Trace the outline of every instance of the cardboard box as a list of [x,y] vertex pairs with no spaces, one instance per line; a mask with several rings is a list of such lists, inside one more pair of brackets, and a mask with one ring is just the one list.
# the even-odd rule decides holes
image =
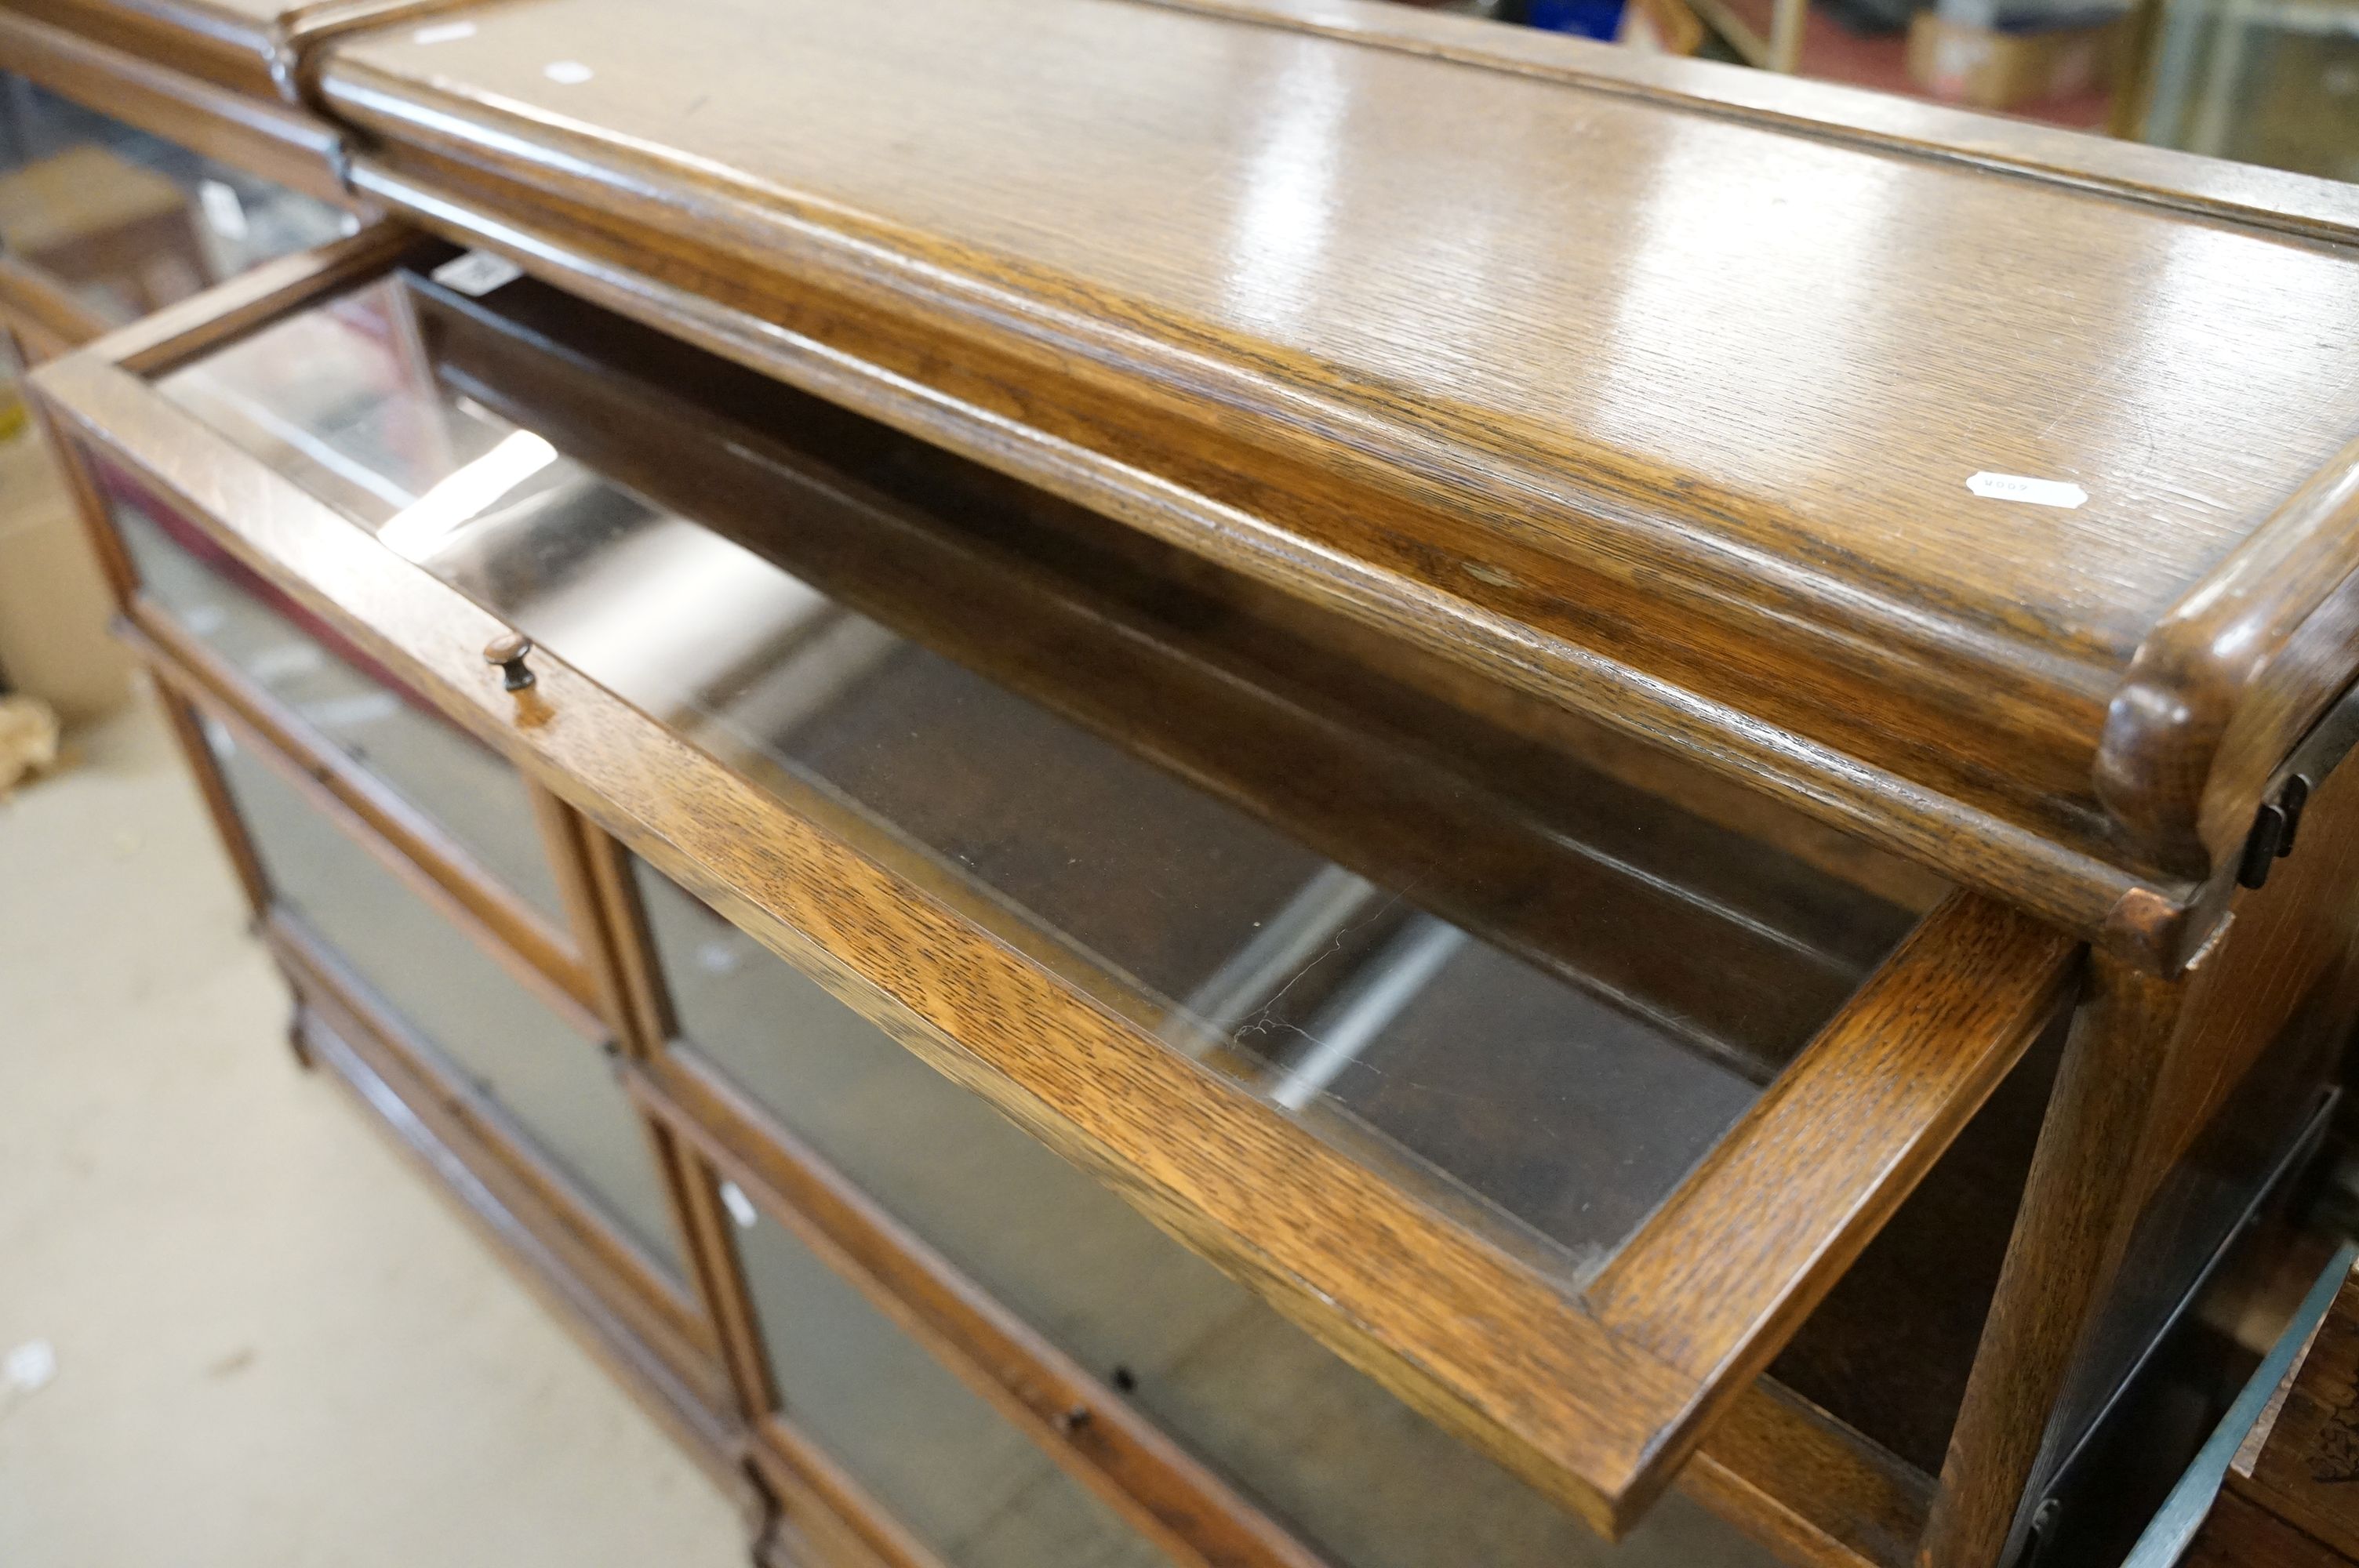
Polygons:
[[121,705],[129,696],[130,656],[106,634],[113,606],[110,592],[61,480],[37,429],[0,442],[0,669],[11,688],[47,700],[69,724],[95,719]]
[[2124,30],[2118,18],[2100,25],[2006,32],[1962,25],[1928,11],[1912,19],[1906,56],[1910,80],[1934,98],[1984,108],[2006,109],[2085,94],[2110,85]]

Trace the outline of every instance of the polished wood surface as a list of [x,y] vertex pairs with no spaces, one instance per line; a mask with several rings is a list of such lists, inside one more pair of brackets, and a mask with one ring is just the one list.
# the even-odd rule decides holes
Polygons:
[[[2078,949],[2067,938],[1971,896],[1960,894],[1911,936],[1614,1261],[1585,1299],[1609,1327],[1707,1381],[1714,1392],[1688,1420],[1701,1430],[1712,1406],[1764,1367],[2054,1016],[2077,969]],[[1747,1126],[1781,1125],[1791,1137],[1748,1138]]]
[[[509,627],[370,538],[326,503],[139,383],[394,260],[404,242],[375,233],[236,287],[44,372],[45,411],[81,448],[118,464],[534,776],[589,970],[574,1004],[619,1036],[639,1089],[664,1115],[653,1146],[692,1256],[671,1301],[757,1418],[776,1397],[705,1161],[718,1161],[1030,1433],[1186,1559],[1221,1562],[1227,1516],[1157,1452],[1155,1431],[1056,1427],[1091,1380],[745,1107],[669,1071],[667,1017],[613,833],[895,1035],[1269,1297],[1351,1361],[1610,1531],[1629,1524],[1680,1469],[1714,1507],[1805,1562],[1894,1564],[1916,1546],[1939,1568],[1988,1568],[2048,1473],[2152,1192],[2201,1142],[2265,1051],[2351,1017],[2359,786],[2340,776],[2320,790],[2298,854],[2265,888],[2206,905],[2231,923],[2182,979],[2166,979],[2177,935],[2097,955],[2003,1271],[1938,1492],[1921,1468],[1957,1399],[1954,1368],[1897,1456],[1757,1376],[2058,1012],[2081,957],[2056,907],[2089,935],[2120,905],[2153,937],[2192,885],[2091,859],[2082,881],[2038,880],[2077,850],[1978,867],[1981,849],[1923,858],[2009,892],[2050,924],[1972,892],[1947,897],[1898,952],[1860,946],[1868,982],[1791,1063],[1775,1048],[1777,965],[1739,969],[1721,1049],[1772,1079],[1758,1103],[1600,1272],[1577,1281],[1346,1141],[1324,1140],[1167,1049],[1154,1008],[1111,1001],[1059,964],[1047,936],[815,792],[769,787],[660,706],[632,703],[544,648],[530,688],[508,691],[480,650]],[[1430,821],[1497,866],[1546,865],[1540,884],[1592,887],[1559,848],[1610,858],[1701,912],[1694,892],[1834,955],[1859,946],[1857,889],[1930,905],[1924,883],[1839,838],[1777,829],[1817,871],[1763,880],[1714,856],[1703,822],[1659,813],[1713,796],[1681,783],[1645,810],[1596,804],[1711,761],[1696,751],[1571,752],[1599,773],[1555,797],[1533,742],[1558,730],[1495,696],[1473,665],[1343,605],[1271,614],[1295,588],[1152,532],[1109,529],[1061,499],[954,471],[947,455],[816,412],[783,437],[763,378],[668,408],[658,391],[680,367],[622,332],[571,360],[530,335],[465,339],[488,305],[417,314],[438,375],[689,515],[742,513],[735,539],[873,616],[952,642],[958,659],[1315,842],[1331,806],[1329,853],[1377,871]],[[2162,767],[2126,798],[2181,802],[2152,820],[2184,826],[2262,781],[2310,693],[2340,676],[2336,570],[2353,486],[2325,470],[2288,492],[2276,521],[2205,567],[2210,585],[2167,612],[2125,669],[2244,736],[2216,756],[2247,782]],[[772,1422],[755,1447],[762,1472],[845,1561],[931,1561],[788,1429]],[[1545,900],[1496,919],[1470,899],[1452,910],[1538,963],[1581,958]],[[2205,687],[2227,665],[2195,658],[2175,687],[2154,650],[2212,636],[2278,648]],[[1707,951],[1646,954],[1648,931],[1703,930],[1650,917],[1616,961],[1669,966],[1710,1017]],[[1714,821],[1780,820],[1795,774],[1714,807]],[[2192,197],[2147,193],[2136,202],[2184,222]],[[1533,811],[1532,852],[1488,834]],[[1593,882],[1599,906],[1644,903],[1610,879]],[[1247,1528],[1241,1560],[1288,1561]],[[1073,568],[1091,548],[1115,565],[1095,579]],[[2023,1151],[1988,1193],[2004,1205]],[[1425,772],[1462,767],[1484,791]]]
[[1903,1568],[1921,1532],[1932,1493],[1931,1478],[1867,1442],[1767,1378],[1747,1392],[1708,1440],[1682,1477],[1682,1487],[1776,1549],[1788,1561],[1816,1568]]
[[2359,200],[2349,184],[2270,168],[2185,156],[2169,149],[2072,133],[2023,120],[1960,109],[1922,99],[1804,81],[1781,73],[1667,59],[1630,49],[1602,50],[1582,40],[1539,29],[1484,26],[1454,15],[1396,5],[1334,4],[1332,0],[1163,0],[1187,9],[1557,81],[1642,98],[1717,106],[1757,123],[1875,146],[1931,154],[1973,166],[2067,178],[2093,189],[2315,237],[2342,238],[2359,229]]
[[[1596,1283],[1610,1314],[1571,1301],[1545,1276],[1177,1054],[1137,1021],[1118,1017],[908,881],[861,856],[543,652],[536,687],[510,695],[479,655],[500,624],[102,360],[84,354],[46,368],[39,384],[74,428],[218,530],[223,543],[318,611],[336,617],[414,685],[761,939],[814,970],[919,1053],[1118,1185],[1152,1216],[1254,1286],[1354,1364],[1610,1531],[1628,1523],[1661,1488],[1725,1402],[1785,1335],[2042,1024],[2071,945],[1970,897],[1953,902],[1805,1055],[1795,1090],[1740,1127],[1731,1158],[1709,1163]],[[1825,1206],[1760,1234],[1738,1301],[1683,1340],[1668,1285],[1712,1277],[1782,1184],[1808,1169]],[[1842,1145],[1828,1142],[1821,1113],[1854,1119]],[[1846,1029],[1874,1016],[1899,1027]]]
[[1178,1563],[1201,1568],[1319,1568],[1321,1560],[1032,1328],[985,1295],[783,1129],[768,1122],[712,1074],[674,1054],[634,1075],[634,1088],[712,1162],[995,1406]]
[[167,65],[222,86],[264,97],[276,96],[273,70],[281,15],[300,9],[271,0],[9,0],[6,10]]
[[[2165,905],[2230,860],[2265,773],[2348,674],[2290,645],[2340,617],[2354,395],[2354,272],[2343,249],[2042,169],[1983,168],[1886,140],[1792,135],[1732,109],[1136,0],[875,8],[552,0],[485,14],[472,38],[431,46],[378,38],[335,51],[321,78],[329,104],[376,137],[377,192],[445,221],[478,210],[493,240],[548,235],[650,311],[647,278],[765,324],[732,351],[1196,550],[1729,769],[1779,777],[1817,806],[1919,851],[1980,855],[1984,886],[2033,878],[2074,886],[2084,928],[2184,957],[2190,935],[2125,894],[2124,870],[2158,880]],[[2171,654],[2227,592],[2228,563],[2253,649]],[[2077,484],[2079,507],[2032,506],[1969,492],[1982,471]],[[2239,565],[2292,555],[2311,564],[2277,575]]]
[[447,250],[396,222],[377,221],[330,244],[266,261],[190,300],[161,309],[109,333],[92,351],[140,375],[158,375],[284,313],[293,304],[376,273],[401,257],[418,254],[448,254]]
[[[1353,627],[1298,608],[1252,603],[1245,583],[1149,541],[1103,536],[1071,507],[527,283],[505,288],[494,312],[411,278],[404,297],[445,384],[595,465],[601,474],[757,555],[847,607],[1244,808],[1289,838],[1552,974],[1646,1006],[1692,1046],[1757,1081],[1771,1076],[1945,890],[1912,869],[1757,800],[1741,814],[1707,798],[1712,779],[1666,753],[1625,756],[1587,730],[1540,744],[1417,687],[1430,673],[1354,640]],[[1060,831],[1034,818],[1128,813],[1136,797],[1040,809],[1039,756],[1027,755],[1012,778],[980,759],[1012,750],[974,716],[927,714],[928,682],[864,703],[863,788],[842,770],[830,776],[871,806],[915,793],[900,828],[944,849],[943,818],[991,841]],[[1056,923],[1150,981],[1170,970],[1169,947],[1210,944],[1187,970],[1204,973],[1239,940],[1244,914],[1209,908],[1193,923],[1132,908],[1090,872],[1032,912],[1082,915]],[[942,762],[882,762],[897,735],[967,734],[968,769],[951,788]],[[1159,827],[1182,838],[1219,830],[1198,806]],[[487,564],[486,574],[522,588],[523,571]],[[1056,772],[1087,773],[1091,757],[1065,755]],[[1005,707],[995,725],[1023,722],[1021,707]]]
[[[158,418],[206,451],[202,429],[96,362],[75,356],[41,373],[76,432],[178,471],[162,485],[204,516],[238,522],[229,543],[316,608],[343,617],[372,646],[634,848],[804,967],[837,975],[896,1036],[1111,1179],[1186,1239],[1229,1266],[1353,1361],[1608,1528],[1649,1444],[1636,1411],[1683,1409],[1686,1379],[1617,1351],[1553,1287],[1401,1196],[1119,1019],[1082,1008],[1047,973],[942,913],[933,900],[777,813],[775,806],[549,657],[520,706],[482,665],[478,650],[505,628],[249,459],[188,470],[138,426]],[[843,975],[844,965],[890,988],[875,995]],[[85,396],[92,374],[127,402]],[[1394,1238],[1379,1256],[1366,1247],[1370,1233]],[[750,897],[724,895],[716,879],[744,886]]]
[[439,12],[473,0],[5,0],[5,10],[237,92],[299,104],[300,76],[311,52],[327,40],[357,28],[394,25]]
[[2295,1024],[2338,1038],[2351,1026],[2359,909],[2359,774],[2346,768],[2332,775],[2306,813],[2304,850],[2263,889],[2240,892],[2234,925],[2180,984],[2166,984],[2097,956],[2033,1163],[2023,1207],[1949,1455],[1922,1561],[1931,1568],[1990,1562],[2026,1525],[2018,1514],[2026,1485],[2049,1476],[2076,1433],[2050,1424],[2150,1196],[2262,1053]]

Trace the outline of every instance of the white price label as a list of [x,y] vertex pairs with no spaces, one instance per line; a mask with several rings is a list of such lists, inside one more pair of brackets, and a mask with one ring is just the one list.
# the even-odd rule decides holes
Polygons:
[[249,230],[247,216],[236,189],[224,182],[213,179],[200,180],[198,190],[200,206],[209,226],[224,240],[238,242],[246,239]]
[[1976,472],[1966,481],[1966,488],[1977,497],[2076,510],[2089,500],[2087,492],[2076,483],[1988,471]]
[[473,250],[435,268],[430,275],[434,281],[472,297],[479,297],[522,276],[522,267],[504,257],[480,250]]
[[757,1223],[758,1214],[753,1203],[734,1182],[724,1180],[720,1185],[720,1194],[723,1206],[739,1227],[750,1229]]

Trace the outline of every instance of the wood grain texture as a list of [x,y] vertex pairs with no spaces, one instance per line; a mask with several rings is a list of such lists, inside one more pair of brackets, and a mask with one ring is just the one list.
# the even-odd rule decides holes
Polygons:
[[1918,1560],[1921,1568],[1986,1568],[2001,1560],[2025,1488],[2039,1461],[2049,1417],[2062,1392],[2082,1332],[2099,1309],[2127,1246],[2138,1204],[2128,1196],[2139,1169],[2139,1138],[2152,1113],[2163,1054],[2157,1044],[2172,1036],[2181,999],[2177,989],[2095,954],[2033,1161],[2016,1230],[1982,1339]]
[[1743,1394],[1681,1476],[1682,1489],[1802,1568],[1902,1568],[1921,1533],[1933,1491],[1933,1481],[1773,1382],[1765,1379]]
[[[597,1003],[623,1061],[645,1061],[666,1039],[649,1027],[656,1016],[641,1003],[637,979],[647,956],[643,923],[636,922],[636,903],[616,898],[621,857],[617,847],[554,794],[527,779],[524,784],[597,997]],[[739,1415],[748,1421],[767,1406],[751,1397],[745,1376],[746,1357],[758,1354],[749,1303],[728,1247],[715,1195],[675,1130],[657,1117],[638,1117],[701,1314],[696,1319],[700,1339],[724,1373]]]
[[269,0],[9,0],[5,9],[126,54],[161,64],[219,87],[264,98],[277,97],[273,66],[277,51],[277,5]]
[[[476,896],[488,887],[446,868],[441,875],[427,860],[438,834],[372,781],[311,762],[277,744],[273,730],[131,623],[118,631],[158,679],[207,717],[223,724],[324,816],[331,820],[379,864],[434,908],[575,1033],[592,1043],[607,1038],[606,1023],[577,989],[590,984],[577,965],[555,973],[512,939],[534,929],[506,924],[503,914],[521,913],[520,903],[506,911],[484,906]],[[429,837],[413,837],[404,827],[414,827]],[[513,902],[502,888],[502,903]]]
[[[1298,1545],[1268,1535],[1276,1528],[1180,1454],[1141,1417],[878,1208],[829,1164],[693,1056],[673,1050],[634,1076],[634,1087],[723,1171],[869,1290],[887,1314],[971,1378],[991,1379],[993,1402],[1049,1448],[1076,1447],[1111,1480],[1163,1514],[1141,1526],[1159,1537],[1180,1529],[1204,1544],[1181,1551],[1182,1561],[1317,1562]],[[1756,1538],[1773,1542],[1795,1562],[1829,1567],[1903,1564],[1922,1526],[1931,1481],[1767,1381],[1741,1391],[1682,1476],[1682,1487]],[[1058,1419],[1077,1408],[1092,1412],[1085,1425]],[[1136,1519],[1138,1504],[1115,1499],[1122,1511]]]
[[2017,1530],[2025,1487],[2049,1472],[2071,1435],[2049,1425],[2091,1326],[2114,1282],[2147,1199],[2269,1046],[2292,1024],[2332,1035],[2348,1030],[2358,1006],[2353,938],[2359,930],[2359,774],[2344,768],[2331,775],[2306,812],[2299,850],[2265,888],[2238,894],[2234,924],[2180,984],[2165,983],[2097,957],[2040,1138],[2009,1253],[1950,1451],[1922,1560],[1930,1568],[1973,1568],[1995,1560]]
[[[1641,763],[1654,754],[1676,754],[1672,771],[1700,775],[1732,801],[1751,795],[1778,816],[1800,816],[2014,903],[2159,969],[2176,966],[2195,938],[2181,889],[2158,889],[2127,871],[1954,800],[1902,785],[1889,773],[1739,719],[1733,713],[1587,660],[1545,670],[1527,658],[1528,631],[1457,607],[1408,638],[1351,594],[1338,594],[1322,607],[1364,622],[1372,644],[1410,649],[1561,728],[1582,726]],[[876,378],[778,330],[758,315],[629,270],[641,247],[619,243],[612,254],[585,249],[578,227],[559,240],[513,192],[496,197],[497,210],[452,197],[455,177],[431,189],[363,158],[355,168],[356,185],[391,210],[454,238],[511,254],[579,295],[968,457],[1023,474],[1044,488],[1156,532],[1173,518],[1162,490],[1146,509],[1119,476],[1105,476],[1065,445],[1036,439],[1022,427]],[[1252,542],[1189,526],[1165,531],[1177,542],[1250,577],[1263,562]],[[1278,568],[1265,575],[1273,593],[1299,594],[1300,577]]]
[[1708,1427],[1712,1409],[1756,1374],[1885,1222],[2056,1014],[2081,955],[2070,938],[1971,895],[1956,895],[1908,938],[1619,1253],[1585,1296],[1609,1328],[1697,1377],[1707,1394],[1686,1430]]
[[2147,634],[2111,704],[2097,763],[2097,787],[2116,816],[2173,869],[2198,877],[2214,864],[2234,861],[2276,765],[2347,685],[2359,633],[2359,440],[2354,440],[2225,558]]
[[201,428],[96,359],[77,355],[45,367],[44,393],[82,438],[99,440],[175,503],[224,528],[220,541],[357,641],[653,862],[816,974],[939,1066],[1101,1173],[1156,1218],[1243,1278],[1353,1362],[1610,1531],[1645,1466],[1646,1411],[1682,1408],[1685,1381],[1647,1358],[1616,1348],[1576,1306],[1521,1263],[1467,1236],[1168,1049],[1144,1031],[1071,995],[1047,972],[948,915],[923,892],[879,872],[546,655],[523,702],[498,690],[478,654],[499,625],[277,476],[211,442]]
[[301,303],[356,282],[403,258],[425,260],[448,256],[449,248],[394,222],[373,222],[349,235],[318,247],[267,260],[192,297],[154,312],[90,345],[92,353],[136,375],[160,375],[192,357],[220,347]]
[[2070,1008],[2060,1008],[2049,1029],[1996,1089],[1907,1199],[1808,1316],[1766,1374],[1865,1435],[1929,1477],[1940,1473],[2001,1271],[2069,1023]]
[[[233,552],[339,625],[463,722],[761,940],[797,961],[940,1068],[1103,1177],[1157,1220],[1256,1288],[1347,1359],[1610,1532],[1637,1517],[1698,1436],[1691,1419],[1712,1382],[1630,1342],[1530,1265],[1461,1227],[1090,998],[704,757],[550,656],[527,693],[505,694],[478,652],[502,628],[491,618],[94,356],[47,366],[37,384],[79,438],[94,441],[210,527]],[[1856,1205],[1768,1262],[1773,1277],[1805,1279],[1863,1207]],[[1799,1148],[1810,1137],[1798,1121],[1776,1120],[1746,1134]],[[2043,993],[2050,979],[2036,962],[2000,985]],[[1764,1345],[1790,1327],[1771,1314],[1756,1325]],[[1713,1200],[1694,1212],[1740,1217],[1744,1205]],[[1706,1243],[1700,1225],[1681,1247]],[[1623,1305],[1644,1317],[1635,1291]]]
[[[1698,100],[1650,98],[1128,0],[843,9],[711,1],[654,24],[635,0],[554,0],[495,12],[449,49],[377,39],[335,52],[322,91],[419,189],[490,206],[631,272],[755,317],[776,369],[831,395],[860,395],[1109,513],[1461,657],[1521,672],[1570,703],[1701,749],[1767,745],[1757,762],[1896,818],[1943,808],[1996,856],[2036,858],[2004,829],[2104,863],[2202,876],[2156,823],[2180,824],[2170,803],[2100,798],[2093,777],[2108,706],[2147,633],[2344,447],[2359,411],[2345,348],[2312,327],[2359,312],[2343,252],[2088,190],[2081,182],[1776,131]],[[1966,476],[1985,470],[2074,481],[2090,500],[2069,511],[1973,496]],[[730,68],[791,38],[788,81]],[[2268,368],[2193,383],[2181,362]],[[559,58],[593,73],[569,86],[541,75]]]
[[[1238,579],[1135,536],[1105,535],[1073,508],[527,282],[504,287],[497,316],[420,282],[405,292],[443,384],[596,464],[602,476],[744,546],[844,606],[1277,826],[1295,842],[1389,889],[1415,889],[1419,907],[1545,969],[1678,1018],[1696,1045],[1757,1080],[1772,1075],[1906,930],[1905,915],[1842,884],[1902,891],[1920,912],[1940,897],[1905,884],[1911,870],[1751,798],[1745,811],[1707,797],[1701,808],[1742,824],[1731,833],[1685,807],[1707,782],[1669,757],[1626,758],[1590,731],[1527,737],[1483,698],[1299,606],[1256,603]],[[1105,931],[1072,928],[1102,950]]]
[[608,1309],[631,1325],[632,1334],[695,1390],[700,1407],[722,1414],[733,1408],[712,1329],[693,1301],[606,1217],[483,1089],[376,999],[335,950],[298,916],[280,908],[265,923],[264,935],[290,979],[306,997],[332,996],[343,1017],[362,1022],[382,1058],[397,1066],[408,1103],[453,1139],[462,1138],[487,1157],[476,1168],[513,1208],[530,1208],[543,1218],[542,1239],[565,1257],[574,1274],[597,1291]]
[[693,1059],[673,1051],[634,1071],[632,1088],[714,1164],[869,1297],[870,1301],[1176,1563],[1204,1568],[1321,1568],[1321,1559],[1086,1370],[984,1292],[809,1148]]
[[2287,1030],[2298,1027],[2337,1038],[2359,1012],[2359,769],[2345,767],[2331,774],[2309,801],[2296,851],[2260,891],[2239,891],[2232,924],[2216,947],[2187,979],[2180,1040],[2173,1042],[2138,1179],[2138,1190],[2147,1192],[2191,1148],[2231,1094]]
[[617,939],[592,863],[591,837],[596,832],[560,797],[527,777],[519,782],[565,914],[565,929],[581,973],[583,1000],[599,1015],[608,1035],[625,1054],[635,1054],[644,1044],[629,999]]
[[397,855],[406,881],[422,877],[435,885],[438,899],[462,905],[469,914],[464,925],[488,949],[504,949],[531,972],[526,983],[547,1000],[551,986],[561,995],[560,1009],[588,1036],[609,1033],[605,1021],[589,1016],[597,1010],[599,982],[571,932],[554,927],[538,910],[496,878],[449,834],[277,699],[179,627],[161,608],[144,600],[134,604],[119,633],[168,685],[202,690],[210,708],[230,713],[243,730],[259,738],[269,752],[288,761],[312,788],[333,798],[340,811]]

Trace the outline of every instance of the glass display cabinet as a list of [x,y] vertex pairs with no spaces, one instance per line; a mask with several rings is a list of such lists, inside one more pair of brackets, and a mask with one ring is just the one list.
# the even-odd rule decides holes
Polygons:
[[[1972,1567],[2103,1549],[2141,1501],[2111,1454],[2178,1443],[2165,1411],[2242,1355],[2209,1309],[2279,1263],[2359,1000],[2352,491],[2358,206],[2328,186],[2007,128],[1930,152],[1838,99],[1798,130],[1705,68],[1626,61],[1432,16],[1134,0],[926,1],[922,25],[855,7],[546,0],[473,13],[464,35],[372,34],[320,57],[317,101],[353,127],[353,188],[405,217],[275,263],[50,363],[35,380],[124,608],[298,1000],[298,1047],[371,1105],[757,1517],[773,1559],[887,1565],[1761,1563]],[[1510,122],[1627,155],[1568,181],[1450,128]],[[1323,80],[1332,122],[1271,126]],[[1731,216],[1732,171],[1779,195]]]
[[13,0],[0,6],[0,325],[16,336],[27,359],[45,359],[271,259],[320,244],[355,225],[358,203],[342,183],[340,133],[304,102],[311,59],[331,40],[358,27],[393,25],[455,9],[452,0],[354,0],[324,5],[273,0],[177,0],[159,5],[121,0]]

